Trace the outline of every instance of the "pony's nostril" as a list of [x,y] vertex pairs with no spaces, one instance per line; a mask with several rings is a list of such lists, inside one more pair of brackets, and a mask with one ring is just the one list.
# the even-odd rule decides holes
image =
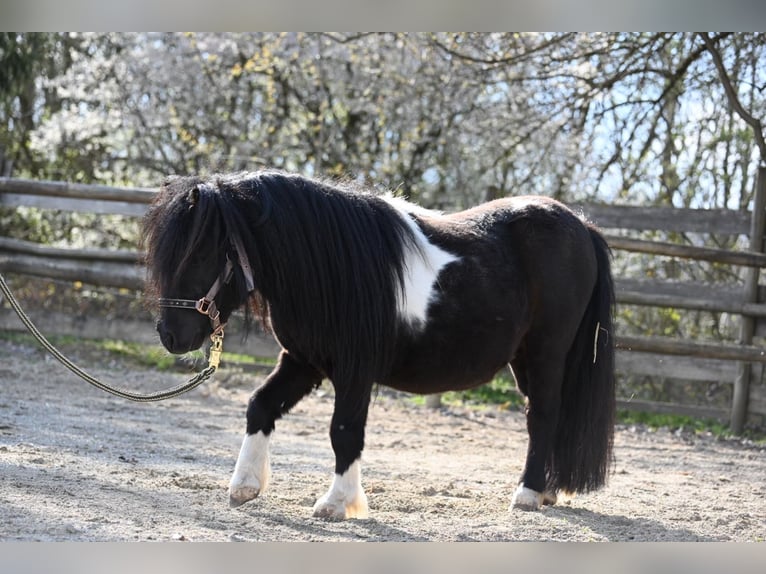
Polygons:
[[157,330],[159,334],[161,342],[166,349],[172,352],[174,348],[175,339],[170,331],[165,327],[163,323],[158,322],[157,326]]

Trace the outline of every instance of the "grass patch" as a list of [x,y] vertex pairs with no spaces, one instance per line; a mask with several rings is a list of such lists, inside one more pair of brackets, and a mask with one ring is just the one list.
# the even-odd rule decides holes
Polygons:
[[[56,347],[65,355],[70,355],[82,351],[98,355],[105,355],[141,366],[164,371],[168,371],[178,368],[178,357],[183,357],[183,362],[190,366],[196,363],[201,365],[205,363],[205,356],[202,350],[193,351],[181,356],[171,354],[160,345],[144,344],[119,340],[78,338],[70,335],[53,335],[46,337],[51,344]],[[234,364],[257,364],[276,365],[276,359],[272,357],[265,358],[235,353],[223,352],[222,357],[223,367],[225,363]],[[8,332],[1,332],[0,339],[13,343],[42,349],[37,340],[30,333]]]
[[275,366],[277,362],[277,357],[267,357],[247,355],[246,354],[232,353],[224,351],[222,354],[222,361],[230,363],[252,365],[254,364]]
[[[641,424],[653,429],[667,428],[673,431],[680,429],[688,429],[696,433],[711,432],[716,438],[743,438],[751,440],[759,445],[766,445],[766,430],[746,429],[742,436],[738,437],[730,432],[728,425],[714,419],[703,419],[682,415],[664,414],[618,409],[616,422],[624,424]],[[492,405],[507,409],[522,408],[526,400],[517,389],[513,378],[509,373],[501,372],[490,382],[477,388],[464,391],[449,391],[442,394],[442,403],[448,406],[488,406]],[[417,405],[425,405],[426,397],[413,395],[410,400]]]
[[[489,382],[475,388],[461,391],[448,391],[441,394],[443,404],[450,406],[467,406],[471,407],[498,406],[505,409],[509,409],[524,406],[525,399],[516,388],[515,381],[509,373],[502,372]],[[417,405],[425,405],[426,396],[412,395],[410,400]]]
[[[154,345],[146,345],[121,341],[105,340],[95,341],[91,341],[106,351],[122,358],[134,361],[140,365],[161,370],[170,370],[178,366],[180,356],[183,362],[190,365],[196,364],[201,365],[206,364],[206,355],[201,349],[181,355],[172,355],[162,347]],[[276,359],[270,357],[266,358],[237,353],[232,353],[224,351],[221,357],[223,367],[230,365],[276,365]]]
[[492,381],[475,388],[463,391],[449,391],[443,395],[443,401],[448,404],[455,403],[471,406],[494,405],[507,409],[524,406],[525,399],[517,389],[513,378],[508,374],[503,373],[496,376]]
[[652,429],[667,428],[671,430],[688,429],[697,432],[711,432],[717,436],[726,436],[728,432],[728,428],[725,424],[713,419],[700,419],[684,415],[678,415],[663,413],[653,413],[623,409],[619,409],[617,418],[620,423],[627,424],[642,424]]
[[[171,370],[176,364],[176,358],[163,349],[157,346],[134,343],[117,340],[92,340],[89,342],[116,357],[129,360],[140,365],[163,371]],[[203,358],[202,351],[197,351],[187,354],[192,360]]]
[[[0,340],[8,341],[15,344],[36,347],[40,347],[40,344],[34,336],[27,332],[4,331],[0,333]],[[62,335],[58,336],[54,335],[52,336],[46,336],[46,339],[55,346],[61,346],[70,345],[78,343],[81,340],[71,335]]]
[[674,431],[682,429],[689,430],[695,433],[710,433],[717,438],[741,438],[748,439],[759,445],[766,445],[766,431],[746,428],[742,435],[734,435],[726,424],[714,419],[695,418],[690,416],[661,413],[653,413],[623,409],[619,409],[617,415],[617,422],[624,424],[642,424],[654,430],[665,428]]
[[[164,370],[169,370],[175,366],[175,357],[159,346],[128,342],[119,340],[78,338],[71,335],[52,335],[45,338],[64,355],[81,354],[102,355],[129,361],[142,366]],[[43,349],[35,337],[27,333],[5,332],[0,334],[0,338],[17,344]],[[202,351],[189,354],[194,357],[195,353],[201,358]]]

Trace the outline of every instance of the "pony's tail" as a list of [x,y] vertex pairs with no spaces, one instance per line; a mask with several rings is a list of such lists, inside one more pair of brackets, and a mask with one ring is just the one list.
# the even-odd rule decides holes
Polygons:
[[598,266],[597,280],[587,307],[568,355],[561,395],[561,405],[555,440],[546,466],[547,482],[546,489],[552,492],[561,491],[572,493],[592,491],[604,485],[611,465],[615,414],[615,376],[614,372],[615,336],[613,329],[614,289],[610,262],[611,252],[603,236],[594,228],[589,226]]

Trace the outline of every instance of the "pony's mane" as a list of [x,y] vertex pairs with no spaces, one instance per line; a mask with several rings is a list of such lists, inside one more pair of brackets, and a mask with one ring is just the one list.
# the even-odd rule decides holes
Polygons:
[[[172,286],[174,279],[157,270],[173,270],[176,277],[183,276],[185,267],[197,257],[211,258],[210,264],[223,265],[224,253],[231,253],[230,236],[239,236],[252,268],[257,292],[267,304],[270,323],[282,345],[324,371],[331,378],[378,380],[390,370],[397,330],[402,327],[397,314],[397,289],[403,297],[405,249],[419,249],[411,229],[396,209],[378,195],[335,182],[320,181],[273,171],[183,179],[166,184],[156,202],[164,207],[151,210],[145,221],[146,245],[160,247],[148,253],[148,267],[156,272],[155,286],[161,290]],[[242,302],[247,298],[239,271],[237,289]],[[200,191],[192,208],[188,195],[195,186]]]

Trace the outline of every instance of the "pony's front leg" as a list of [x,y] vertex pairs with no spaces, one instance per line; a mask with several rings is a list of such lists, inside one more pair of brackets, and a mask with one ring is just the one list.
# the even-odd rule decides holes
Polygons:
[[326,494],[319,498],[314,507],[314,516],[337,520],[368,517],[368,501],[361,483],[361,468],[360,461],[364,443],[365,428],[370,398],[371,385],[351,391],[340,389],[336,386],[335,408],[330,429],[331,442],[336,458],[335,475],[330,488]]
[[247,411],[247,423],[246,432],[229,486],[229,501],[232,508],[237,507],[255,498],[267,488],[271,474],[268,449],[270,436],[275,427],[275,422],[322,381],[322,376],[315,368],[296,360],[284,350],[280,356],[277,366],[264,383],[251,397]]

